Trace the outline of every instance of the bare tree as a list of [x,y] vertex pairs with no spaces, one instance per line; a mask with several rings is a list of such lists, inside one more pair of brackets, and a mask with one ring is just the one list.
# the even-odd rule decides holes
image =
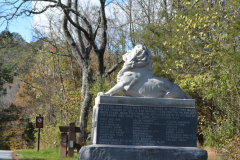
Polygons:
[[[78,0],[67,0],[67,3],[65,4],[60,0],[5,0],[0,7],[1,12],[0,19],[2,22],[7,21],[7,22],[17,17],[26,15],[27,16],[41,14],[47,11],[51,8],[57,8],[61,10],[63,14],[62,21],[62,28],[66,39],[71,49],[72,55],[76,60],[78,64],[82,70],[82,92],[83,102],[81,106],[80,121],[81,134],[80,135],[84,140],[86,135],[84,129],[87,125],[87,112],[90,106],[91,101],[92,97],[89,92],[90,88],[90,84],[92,80],[92,70],[90,64],[90,54],[92,50],[97,56],[97,74],[101,77],[104,73],[104,62],[103,60],[107,42],[107,22],[105,12],[105,6],[106,0],[100,0],[100,6],[98,10],[97,24],[91,24],[90,18],[80,12],[81,10],[78,3]],[[44,7],[40,8],[36,5],[45,3]],[[70,27],[75,28],[71,31]],[[98,33],[99,37],[96,39]],[[56,17],[60,15],[55,15]]]
[[132,46],[134,46],[140,41],[141,44],[141,38],[137,37],[137,33],[142,30],[147,26],[150,25],[155,25],[159,23],[166,23],[166,19],[161,15],[166,13],[170,16],[172,13],[174,0],[123,0],[121,1],[115,1],[114,3],[120,11],[121,11],[122,15],[117,17],[118,18],[125,17],[125,19],[121,20],[120,19],[121,23],[120,22],[119,27],[123,27],[125,32],[130,36],[129,38],[131,42]]

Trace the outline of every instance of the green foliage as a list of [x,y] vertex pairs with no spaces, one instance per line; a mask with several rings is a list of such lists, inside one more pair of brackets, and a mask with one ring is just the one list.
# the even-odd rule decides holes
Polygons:
[[[41,136],[44,137],[41,141],[44,143],[46,148],[56,148],[60,146],[60,133],[59,126],[67,126],[71,123],[75,121],[77,126],[79,121],[80,105],[82,101],[81,98],[81,90],[79,89],[81,86],[81,80],[79,67],[76,64],[75,60],[68,57],[64,57],[47,53],[37,52],[34,58],[35,63],[32,67],[28,74],[26,74],[24,78],[24,82],[21,84],[20,91],[17,96],[17,98],[14,102],[15,105],[26,107],[30,114],[28,115],[31,123],[35,123],[35,117],[40,113],[44,118],[44,127],[41,132]],[[44,50],[52,50],[48,44],[45,44],[40,46]],[[37,48],[42,43],[36,42],[39,44],[31,44]],[[61,48],[62,53],[66,52],[66,48]],[[37,133],[35,133],[35,137],[37,137]]]
[[[44,124],[44,128],[40,130],[41,138],[41,143],[44,144],[44,148],[55,149],[60,148],[61,138],[61,133],[59,129],[59,126],[61,126],[61,125],[58,126],[52,125],[51,126],[48,124],[49,122],[45,123]],[[36,132],[35,135],[36,138],[38,136],[38,132]],[[68,123],[67,125],[69,125]],[[64,124],[63,126],[65,126]]]
[[23,143],[21,137],[24,131],[26,125],[26,121],[23,118],[24,113],[21,107],[18,107],[12,104],[9,108],[5,109],[0,109],[0,135],[1,133],[0,140],[0,149],[4,149],[6,150],[11,149],[15,149],[21,147]]
[[22,38],[18,33],[11,33],[7,30],[5,30],[0,33],[0,58],[1,56],[0,63],[0,90],[4,89],[2,87],[4,83],[12,83],[13,81],[13,77],[27,72],[31,67],[32,57],[31,59],[32,53],[28,45]]
[[[237,7],[239,2],[233,1],[225,3],[223,7],[222,3],[213,7],[212,4],[207,4],[202,1],[199,1],[195,8],[180,13],[175,15],[177,24],[177,30],[176,28],[174,43],[168,42],[166,41],[165,45],[174,49],[182,58],[177,62],[176,68],[177,67],[189,74],[179,76],[177,82],[179,82],[180,86],[184,85],[184,81],[188,83],[188,87],[185,85],[190,90],[202,99],[202,102],[197,104],[197,106],[201,113],[199,121],[201,123],[206,145],[215,145],[219,148],[227,147],[228,143],[227,139],[234,139],[235,135],[239,135],[239,110],[239,79],[240,68],[239,67],[239,41],[237,37],[239,36],[238,28],[240,23],[236,17],[238,14]],[[218,119],[223,119],[224,123],[217,123]],[[179,19],[182,22],[178,22]],[[206,110],[203,112],[200,110]],[[232,118],[226,118],[230,116]],[[206,128],[203,126],[209,126]]]
[[[31,58],[28,58],[31,54],[27,45],[20,35],[16,33],[11,33],[7,30],[5,30],[0,33],[0,58],[1,56],[0,63],[0,87],[1,95],[7,93],[7,88],[3,86],[6,83],[13,83],[14,76],[19,75],[26,72],[25,68],[31,68],[27,65],[30,65]],[[23,145],[22,135],[25,129],[27,124],[26,122],[27,118],[22,116],[27,113],[24,111],[22,107],[12,104],[8,107],[10,108],[2,109],[1,107],[0,111],[1,139],[0,149],[12,149],[21,148]],[[30,135],[28,135],[27,141],[32,142],[29,141]]]
[[[106,92],[111,89],[115,84],[116,86],[117,80],[116,75],[115,77],[111,77],[110,79],[110,77],[102,78],[100,82],[101,83],[93,83],[91,87],[91,94],[93,94],[93,97],[97,97],[98,92]],[[95,102],[93,100],[92,104],[93,106]]]
[[5,83],[7,83],[5,82],[11,83],[13,82],[13,78],[14,72],[9,65],[3,65],[3,63],[0,63],[0,86],[1,86]]
[[8,56],[9,51],[7,51],[10,47],[15,49],[18,44],[18,42],[13,43],[14,38],[14,34],[11,33],[7,30],[6,30],[0,33],[0,57],[1,55],[0,64],[0,86],[1,86],[5,83],[12,83],[14,74],[15,73],[15,69],[14,65],[10,62],[8,61],[10,61],[9,54]]
[[228,157],[227,159],[233,158],[231,159],[237,159],[239,156],[239,147],[236,147],[239,145],[240,141],[239,137],[236,130],[236,126],[233,122],[232,118],[230,117],[228,117],[224,119],[218,119],[214,126],[209,126],[204,128],[203,130],[203,134],[205,138],[205,145],[213,147],[224,152],[227,152]]
[[26,144],[28,147],[33,149],[36,141],[36,139],[34,135],[36,131],[35,128],[34,124],[32,122],[28,122],[25,130],[22,136],[22,139],[26,142],[27,142]]
[[[0,33],[0,51],[1,58],[0,62],[4,64],[8,64],[12,69],[16,69],[21,68],[19,67],[24,64],[21,63],[25,63],[28,62],[31,54],[32,53],[28,51],[31,49],[28,45],[22,38],[18,33],[11,33],[7,30],[5,30]],[[27,58],[29,59],[26,59]]]
[[229,139],[231,139],[235,133],[235,129],[233,128],[237,127],[232,123],[232,120],[229,121],[230,118],[229,118],[225,120],[224,121],[220,120],[215,124],[219,126],[216,128],[217,127],[208,126],[205,130],[204,128],[203,134],[206,138],[205,139],[205,144],[209,146],[214,147],[216,146],[220,148],[220,149],[224,147],[230,143]]

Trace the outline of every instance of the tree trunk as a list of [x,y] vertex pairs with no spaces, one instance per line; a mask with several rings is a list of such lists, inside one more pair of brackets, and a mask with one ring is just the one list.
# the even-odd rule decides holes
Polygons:
[[97,72],[98,76],[101,76],[101,78],[104,73],[104,54],[105,48],[104,50],[100,50],[98,54],[97,55],[97,61],[98,71]]
[[87,126],[88,112],[89,107],[91,104],[92,95],[90,93],[90,85],[92,77],[92,72],[90,67],[86,68],[85,66],[82,71],[82,91],[83,101],[81,105],[80,121],[79,124],[81,132],[80,134],[79,132],[79,137],[82,137],[82,141],[83,143],[86,139],[86,130]]
[[[90,85],[92,76],[91,69],[89,63],[89,56],[85,56],[83,57],[80,51],[78,46],[71,35],[68,29],[67,23],[68,23],[67,15],[68,13],[66,12],[63,17],[63,22],[62,22],[65,38],[66,36],[69,45],[71,49],[72,53],[78,64],[82,69],[82,97],[83,101],[81,105],[80,122],[80,126],[81,132],[78,137],[82,137],[82,141],[85,141],[86,137],[86,131],[85,129],[87,126],[88,109],[90,105],[92,96],[91,96],[89,92],[90,90]],[[70,1],[68,1],[69,5],[68,3],[69,7]]]

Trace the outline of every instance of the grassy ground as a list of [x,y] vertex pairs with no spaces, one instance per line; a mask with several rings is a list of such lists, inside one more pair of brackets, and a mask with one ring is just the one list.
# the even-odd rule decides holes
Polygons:
[[[77,153],[74,153],[74,158],[67,158],[69,157],[64,158],[60,158],[60,149],[41,149],[38,153],[37,149],[19,149],[21,150],[16,150],[14,151],[15,155],[15,159],[18,160],[77,160]],[[231,159],[227,156],[222,155],[224,154],[218,153],[217,152],[217,151],[212,148],[205,146],[206,147],[201,147],[202,149],[207,150],[208,154],[208,160],[234,160],[232,159]],[[240,159],[240,158],[236,158],[239,159]]]
[[16,150],[14,151],[15,155],[15,159],[18,160],[59,160],[77,160],[77,153],[74,153],[74,158],[67,158],[69,157],[64,158],[60,158],[60,149],[41,149],[38,153],[37,149],[19,149],[21,150]]

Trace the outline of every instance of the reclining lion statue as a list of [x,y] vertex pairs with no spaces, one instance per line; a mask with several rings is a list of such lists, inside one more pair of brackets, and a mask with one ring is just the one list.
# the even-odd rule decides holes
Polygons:
[[152,70],[151,55],[148,49],[142,45],[136,45],[133,50],[129,50],[126,54],[123,55],[123,59],[125,62],[122,68],[119,72],[117,76],[117,84],[106,93],[101,92],[97,95],[102,95],[111,96],[119,92],[123,92],[124,96],[139,97],[165,98],[189,99],[193,98],[184,92],[178,85],[169,81],[159,77],[155,77]]

